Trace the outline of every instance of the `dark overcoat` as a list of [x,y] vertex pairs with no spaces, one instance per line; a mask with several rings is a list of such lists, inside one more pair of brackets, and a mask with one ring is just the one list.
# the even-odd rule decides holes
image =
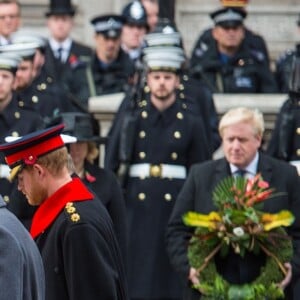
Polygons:
[[[230,170],[229,165],[224,158],[219,160],[207,162],[195,165],[190,171],[190,173],[178,197],[167,227],[166,240],[168,252],[170,258],[173,266],[181,276],[186,285],[186,293],[184,299],[200,299],[200,294],[191,289],[187,279],[190,267],[187,256],[187,246],[193,230],[183,224],[182,219],[183,214],[189,211],[195,211],[206,214],[216,209],[213,204],[212,197],[212,192],[217,184],[223,179],[230,175]],[[257,172],[261,174],[264,180],[268,182],[280,195],[269,199],[264,202],[263,210],[272,213],[276,213],[284,209],[290,210],[295,215],[295,221],[291,227],[289,227],[288,232],[293,238],[294,246],[294,257],[292,261],[293,271],[294,278],[299,278],[300,262],[300,212],[299,208],[300,202],[300,191],[299,178],[295,167],[286,163],[260,153]],[[253,270],[253,261],[249,264],[244,260],[244,270],[248,269]],[[240,276],[238,272],[232,275]]]
[[[185,178],[173,178],[171,173],[170,178],[164,177],[129,177],[124,188],[129,230],[128,267],[128,278],[131,298],[142,299],[177,299],[181,297],[181,289],[180,282],[170,265],[165,249],[164,236],[165,228],[177,196],[184,182]],[[157,165],[162,164],[179,165],[188,168],[194,163],[207,160],[210,156],[201,119],[183,109],[179,100],[161,113],[149,102],[145,100],[137,111],[137,121],[130,164],[148,163]],[[116,125],[107,149],[107,157],[106,166],[114,169],[120,163],[118,155],[118,142],[114,139],[120,139],[122,126]],[[119,128],[119,135],[115,134]]]
[[46,281],[46,300],[105,299],[113,299],[117,300],[128,299],[126,281],[124,275],[123,263],[111,220],[104,206],[83,184],[78,178],[74,178],[71,182],[62,187],[40,205],[34,216],[30,232],[37,244],[44,262]]

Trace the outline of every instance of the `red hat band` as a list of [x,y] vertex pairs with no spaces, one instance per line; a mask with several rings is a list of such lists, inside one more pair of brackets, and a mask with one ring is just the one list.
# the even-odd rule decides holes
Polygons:
[[6,156],[5,159],[8,165],[12,166],[19,162],[23,162],[27,165],[31,165],[35,163],[38,157],[45,154],[64,146],[64,143],[60,135],[51,138],[40,143],[25,149],[12,154]]

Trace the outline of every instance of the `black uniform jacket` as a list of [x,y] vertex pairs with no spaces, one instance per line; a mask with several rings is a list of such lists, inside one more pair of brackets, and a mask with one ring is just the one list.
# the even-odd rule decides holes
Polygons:
[[[262,36],[259,35],[255,33],[247,28],[245,28],[245,42],[249,48],[257,52],[266,63],[269,63],[270,59],[269,60],[269,55],[266,43]],[[209,45],[214,42],[214,39],[212,33],[212,29],[210,28],[206,30],[199,36],[199,37],[192,51],[191,60],[192,65],[196,63],[197,63],[197,58],[199,55],[200,57],[203,50],[202,48],[202,44]]]
[[[130,297],[138,299],[177,299],[181,297],[181,286],[178,276],[171,267],[165,250],[164,235],[166,225],[177,196],[186,178],[177,178],[174,173],[174,178],[156,176],[138,177],[129,177],[124,187],[128,221],[129,249],[128,274]],[[141,102],[141,106],[136,111],[137,121],[134,134],[132,151],[129,164],[141,164],[145,163],[157,165],[166,164],[182,167],[188,169],[194,163],[207,160],[210,156],[201,119],[183,109],[180,100],[177,101],[163,112],[157,111],[148,98]],[[123,127],[116,125],[114,130],[116,134],[112,134],[107,147],[106,166],[116,169],[120,162],[119,155],[120,139]]]
[[83,179],[82,179],[86,186],[91,189],[102,202],[106,208],[112,220],[116,234],[117,239],[120,245],[121,252],[125,262],[126,261],[127,245],[127,226],[126,215],[125,202],[120,184],[115,174],[111,171],[101,168],[94,164],[92,164],[85,160],[84,170],[85,168],[85,175]]
[[[44,127],[44,123],[42,117],[34,111],[23,106],[20,99],[14,91],[11,100],[7,106],[0,112],[0,142],[3,143],[5,142],[5,137],[12,136],[19,137],[42,128]],[[5,178],[0,178],[0,192],[4,199],[8,204],[8,208],[10,205],[9,203],[11,199],[10,196],[13,189],[13,184]],[[0,164],[6,164],[5,162],[3,152],[0,155]]]
[[294,99],[290,97],[283,104],[278,114],[273,132],[267,148],[267,153],[274,157],[288,161],[296,161],[300,160],[300,108],[299,106],[300,100]]
[[276,93],[278,90],[274,77],[269,67],[264,58],[255,51],[249,48],[245,42],[242,42],[240,48],[234,57],[229,58],[227,63],[222,63],[217,47],[216,40],[198,57],[197,62],[191,62],[191,72],[193,77],[201,79],[206,83],[213,92],[238,93]]
[[[212,199],[212,192],[217,184],[224,178],[230,175],[230,170],[229,165],[224,158],[215,161],[211,161],[196,165],[191,168],[189,175],[177,199],[167,227],[166,238],[167,250],[173,266],[181,275],[182,279],[186,282],[186,294],[184,299],[193,299],[198,300],[200,295],[190,288],[189,289],[188,276],[190,267],[188,262],[187,253],[188,242],[191,236],[192,229],[184,225],[182,221],[183,214],[189,211],[195,211],[206,214],[216,209],[213,204]],[[285,162],[280,161],[260,153],[259,155],[258,171],[262,176],[280,195],[269,199],[264,202],[263,210],[267,212],[274,213],[284,209],[290,210],[295,215],[295,221],[292,226],[288,228],[288,233],[292,236],[294,244],[294,257],[292,261],[293,271],[295,278],[299,277],[300,265],[300,212],[299,208],[300,202],[300,191],[299,178],[297,174],[296,168]],[[223,262],[222,268],[225,269],[229,266],[225,275],[236,281],[247,279],[254,273],[259,266],[254,265],[261,263],[260,259],[256,263],[252,256],[249,261],[239,259],[237,266],[236,263],[236,257],[227,263]]]
[[35,214],[32,222],[31,233],[37,244],[44,262],[46,281],[46,300],[103,299],[127,299],[126,284],[120,252],[111,220],[101,201],[95,198],[79,179],[75,178],[57,191],[40,205]]

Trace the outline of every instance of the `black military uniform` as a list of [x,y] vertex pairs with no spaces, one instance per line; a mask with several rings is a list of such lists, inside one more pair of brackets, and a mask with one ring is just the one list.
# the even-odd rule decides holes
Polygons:
[[299,79],[300,61],[300,52],[299,55],[295,55],[291,68],[291,77],[289,81],[289,97],[283,104],[279,111],[271,139],[268,146],[267,152],[274,157],[288,161],[300,161],[300,83]]
[[[118,244],[114,232],[111,220],[101,201],[85,186],[79,178],[70,178],[67,169],[67,161],[61,168],[58,176],[64,177],[64,183],[57,182],[55,192],[45,198],[41,198],[41,202],[33,218],[30,234],[36,242],[41,254],[45,268],[46,290],[46,300],[58,299],[62,300],[69,299],[102,299],[127,300],[127,288],[123,265]],[[12,179],[17,175],[21,167],[29,164],[36,163],[37,159],[63,147],[64,143],[60,135],[65,125],[61,124],[44,130],[37,131],[11,143],[2,144],[0,148],[4,153],[6,161],[12,169]],[[50,178],[56,178],[52,174]]]
[[276,62],[275,78],[277,82],[279,89],[279,91],[283,93],[287,93],[289,90],[289,81],[291,76],[293,60],[295,59],[295,56],[299,56],[300,52],[300,44],[297,44],[295,48],[296,49],[291,49],[285,52]]
[[209,152],[201,119],[183,109],[181,100],[177,99],[175,103],[163,112],[159,112],[150,101],[150,93],[140,103],[138,108],[132,113],[136,116],[134,128],[129,137],[120,129],[124,127],[124,121],[130,112],[120,114],[107,146],[105,163],[106,167],[115,170],[124,162],[120,161],[119,150],[123,147],[120,143],[122,139],[128,143],[132,140],[133,144],[128,163],[129,167],[128,177],[124,185],[129,231],[129,249],[128,276],[131,299],[179,299],[181,295],[181,286],[179,280],[169,264],[164,245],[164,229],[178,193],[185,179],[185,173],[192,164],[198,161],[203,161],[210,158]]
[[[14,92],[12,99],[8,105],[6,106],[4,110],[0,112],[0,142],[4,143],[7,136],[19,137],[44,127],[44,122],[40,115],[34,111],[26,107],[20,106],[20,100]],[[11,211],[15,212],[12,206],[14,206],[12,194],[16,191],[13,190],[16,188],[13,183],[9,182],[7,178],[0,178],[0,192],[4,200],[8,203],[8,207]],[[1,164],[6,164],[6,163],[2,154],[0,157]],[[18,192],[19,196],[21,196],[23,202],[25,197]]]
[[[201,44],[197,51],[197,56],[193,56],[191,60],[191,71],[194,78],[202,79],[209,87],[214,92],[237,93],[273,93],[277,92],[277,86],[275,80],[263,53],[256,49],[250,47],[244,38],[236,54],[232,58],[218,52],[217,41],[213,40],[210,44]],[[212,13],[211,17],[215,22],[216,26],[241,26],[246,13],[240,9],[228,8],[223,8]]]

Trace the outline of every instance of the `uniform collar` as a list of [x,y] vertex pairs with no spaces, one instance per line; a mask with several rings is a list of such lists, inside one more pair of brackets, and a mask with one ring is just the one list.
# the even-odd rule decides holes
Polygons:
[[30,232],[31,236],[35,238],[48,228],[54,221],[68,202],[76,202],[81,201],[92,200],[94,197],[82,182],[79,178],[73,178],[70,182],[65,185],[58,190],[51,196],[44,201],[38,208],[34,215]]

